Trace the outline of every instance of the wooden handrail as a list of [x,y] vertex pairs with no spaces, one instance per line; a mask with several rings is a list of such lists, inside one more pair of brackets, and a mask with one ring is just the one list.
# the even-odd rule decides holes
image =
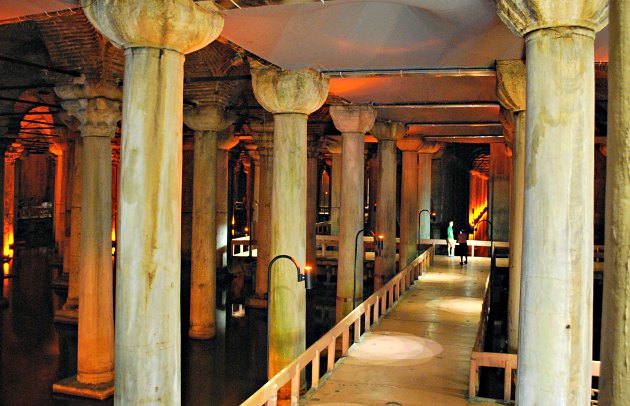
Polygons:
[[[418,257],[377,291],[360,304],[336,325],[313,344],[245,401],[240,406],[276,405],[278,390],[291,382],[291,405],[297,405],[299,400],[299,387],[301,372],[310,365],[312,369],[312,376],[311,389],[319,388],[320,380],[320,355],[327,350],[327,374],[331,373],[336,364],[335,353],[338,338],[341,338],[341,351],[342,357],[347,356],[350,346],[350,328],[354,325],[354,335],[352,339],[354,343],[358,342],[363,334],[368,331],[397,301],[400,297],[426,269],[428,264],[432,263],[434,256],[433,246]],[[362,316],[365,316],[364,323],[364,333],[360,333]]]

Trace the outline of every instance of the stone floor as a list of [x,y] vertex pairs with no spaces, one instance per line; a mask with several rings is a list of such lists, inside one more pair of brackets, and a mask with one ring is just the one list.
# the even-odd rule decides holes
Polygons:
[[459,265],[459,258],[436,256],[435,264],[404,296],[390,313],[352,349],[349,356],[320,387],[318,391],[310,394],[303,404],[315,406],[352,405],[375,406],[392,405],[465,405],[468,384],[470,356],[477,332],[484,291],[489,269],[489,258],[469,258],[467,265]]

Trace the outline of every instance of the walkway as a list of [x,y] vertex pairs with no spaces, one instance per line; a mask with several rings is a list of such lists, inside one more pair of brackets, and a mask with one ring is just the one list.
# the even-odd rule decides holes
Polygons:
[[489,258],[469,258],[468,266],[459,266],[459,258],[436,256],[434,266],[405,295],[389,314],[351,350],[350,354],[334,372],[304,404],[313,406],[354,405],[405,405],[466,405],[470,358],[477,332],[480,314],[489,267]]

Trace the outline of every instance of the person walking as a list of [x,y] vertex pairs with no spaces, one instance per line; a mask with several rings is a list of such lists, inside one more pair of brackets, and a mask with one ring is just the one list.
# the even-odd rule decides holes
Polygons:
[[467,264],[468,251],[467,240],[467,234],[465,230],[461,229],[458,235],[457,241],[458,243],[457,249],[457,253],[460,257],[460,264]]
[[447,230],[447,247],[448,257],[454,257],[455,245],[455,240],[453,228],[453,221],[450,221]]

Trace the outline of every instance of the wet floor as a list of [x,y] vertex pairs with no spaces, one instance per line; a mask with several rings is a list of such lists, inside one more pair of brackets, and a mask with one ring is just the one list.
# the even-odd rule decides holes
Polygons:
[[[50,267],[52,252],[49,248],[22,248],[16,252],[9,271],[18,277],[4,280],[4,295],[9,301],[9,307],[0,311],[1,353],[0,384],[0,406],[55,406],[112,405],[112,399],[103,402],[53,395],[51,389],[53,383],[76,373],[77,330],[75,326],[56,324],[53,318],[54,310],[60,307],[63,301],[53,290],[53,283],[58,271]],[[209,341],[190,340],[182,333],[182,404],[193,406],[238,405],[262,385],[266,380],[266,342],[266,312],[250,310],[243,317],[235,318],[231,316],[232,305],[223,303],[217,313],[218,325],[218,337]],[[187,309],[184,305],[182,325],[186,325]],[[187,298],[182,296],[182,303],[187,303]]]

